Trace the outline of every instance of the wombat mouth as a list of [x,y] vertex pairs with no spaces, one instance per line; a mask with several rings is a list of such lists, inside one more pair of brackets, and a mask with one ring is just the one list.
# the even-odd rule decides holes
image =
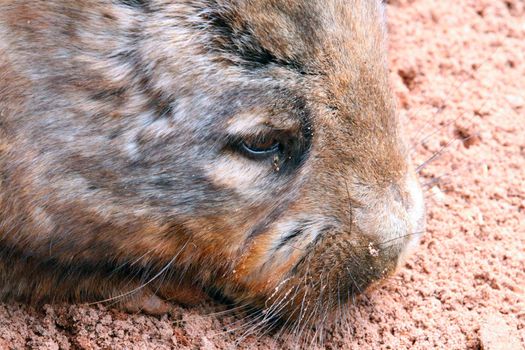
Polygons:
[[[369,240],[364,238],[341,240],[341,236],[348,235],[329,227],[324,230],[322,235],[310,243],[304,253],[273,288],[262,293],[254,293],[254,289],[230,288],[217,287],[205,288],[209,296],[217,302],[232,306],[249,305],[244,311],[253,319],[271,329],[279,329],[301,323],[315,324],[322,320],[335,316],[337,310],[341,311],[346,305],[365,293],[369,289],[384,281],[396,270],[399,258],[409,238],[404,237],[395,242],[382,242],[385,244],[372,244]],[[298,232],[293,230],[284,238],[297,236]],[[257,278],[265,279],[263,275]]]

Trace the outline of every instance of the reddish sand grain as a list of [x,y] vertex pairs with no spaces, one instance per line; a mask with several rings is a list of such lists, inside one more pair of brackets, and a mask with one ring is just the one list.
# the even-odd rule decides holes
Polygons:
[[[521,0],[391,0],[389,5],[391,76],[404,129],[411,143],[416,164],[422,164],[438,152],[439,156],[421,170],[421,181],[427,187],[428,229],[418,250],[395,277],[348,308],[346,320],[326,328],[320,347],[352,349],[496,349],[525,348],[525,2]],[[159,318],[142,315],[130,315],[104,308],[74,305],[50,306],[39,309],[13,304],[0,304],[0,348],[69,349],[167,349],[172,348],[207,349],[257,348],[264,349],[297,348],[303,345],[298,340],[252,335],[237,344],[244,331],[224,332],[242,324],[233,316],[209,315],[219,307],[210,305],[189,309],[175,307],[173,314]]]

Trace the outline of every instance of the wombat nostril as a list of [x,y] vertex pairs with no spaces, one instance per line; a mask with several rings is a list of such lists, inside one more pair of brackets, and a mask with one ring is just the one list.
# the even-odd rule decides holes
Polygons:
[[393,184],[390,186],[390,190],[392,194],[392,198],[406,209],[408,209],[408,205],[407,201],[406,196],[403,196],[402,190],[398,184]]

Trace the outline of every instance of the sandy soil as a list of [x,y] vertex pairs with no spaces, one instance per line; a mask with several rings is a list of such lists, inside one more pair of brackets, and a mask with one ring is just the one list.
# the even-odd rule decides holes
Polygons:
[[[412,145],[416,165],[434,159],[419,172],[426,189],[428,205],[428,229],[420,248],[401,271],[380,288],[348,307],[348,313],[342,321],[326,327],[322,339],[314,342],[317,347],[355,349],[430,349],[523,349],[525,345],[525,167],[525,2],[521,0],[391,0],[389,6],[391,42],[392,82],[399,101],[401,119]],[[301,346],[296,340],[268,335],[250,335],[242,339],[243,329],[227,332],[244,324],[232,315],[213,315],[221,306],[211,305],[190,309],[175,308],[172,314],[161,318],[126,314],[105,308],[74,305],[50,306],[38,309],[12,304],[0,304],[0,348],[70,349],[127,348],[143,349],[194,348],[210,349],[251,348],[290,348]]]

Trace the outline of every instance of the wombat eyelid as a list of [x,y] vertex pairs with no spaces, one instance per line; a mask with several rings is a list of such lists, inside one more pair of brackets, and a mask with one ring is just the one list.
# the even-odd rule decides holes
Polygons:
[[263,158],[269,158],[267,157],[277,154],[281,150],[282,146],[280,142],[276,140],[270,141],[263,141],[259,144],[255,143],[251,143],[247,141],[241,141],[240,146],[245,154],[246,153],[252,158],[258,159]]
[[243,155],[244,156],[253,160],[263,160],[268,159],[281,153],[284,151],[285,141],[287,137],[279,133],[270,132],[262,134],[262,133],[243,136],[236,136],[231,139],[230,144],[234,151]]

